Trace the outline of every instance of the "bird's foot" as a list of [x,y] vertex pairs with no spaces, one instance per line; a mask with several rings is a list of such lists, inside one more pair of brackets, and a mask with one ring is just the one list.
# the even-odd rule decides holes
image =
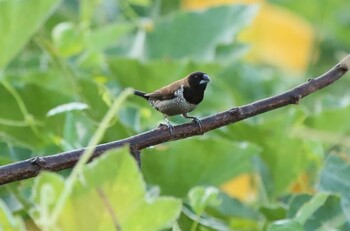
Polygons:
[[162,128],[166,127],[170,132],[172,135],[174,132],[174,126],[172,124],[168,123],[164,124],[165,123],[160,123],[158,127],[158,128]]
[[195,117],[194,117],[192,121],[198,125],[200,130],[201,134],[203,134],[203,125],[201,120]]

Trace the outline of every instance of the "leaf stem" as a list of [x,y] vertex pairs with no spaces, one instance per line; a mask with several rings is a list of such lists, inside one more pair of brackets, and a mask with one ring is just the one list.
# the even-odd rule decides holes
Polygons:
[[[36,126],[37,121],[34,119],[33,115],[31,115],[25,105],[24,101],[16,90],[6,79],[2,79],[0,82],[4,87],[13,97],[17,103],[20,110],[24,118],[24,123],[31,127],[32,131],[39,137],[40,137],[40,134],[38,129]],[[4,122],[4,121],[5,120],[1,121]],[[9,122],[11,121],[6,121]]]

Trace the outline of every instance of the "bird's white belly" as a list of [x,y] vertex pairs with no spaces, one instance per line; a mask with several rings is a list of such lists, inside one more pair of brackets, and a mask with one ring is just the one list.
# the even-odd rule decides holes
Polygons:
[[184,89],[182,84],[181,89],[179,89],[174,93],[175,97],[171,99],[167,100],[149,100],[150,104],[157,110],[161,112],[166,115],[170,115],[169,116],[187,113],[195,109],[197,105],[189,103],[184,97],[183,93]]
[[157,100],[149,101],[152,106],[157,110],[165,114],[170,116],[175,115],[187,113],[195,109],[197,105],[189,103],[184,99],[180,97],[175,97],[175,98],[168,100]]

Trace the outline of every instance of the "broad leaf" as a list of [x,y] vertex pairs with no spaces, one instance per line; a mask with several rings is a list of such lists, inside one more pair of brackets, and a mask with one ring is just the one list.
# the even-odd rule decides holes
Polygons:
[[[108,152],[93,163],[86,166],[79,182],[76,183],[70,196],[59,218],[58,226],[65,230],[114,230],[116,226],[120,226],[123,230],[159,230],[163,228],[170,228],[174,221],[179,215],[181,207],[180,201],[174,198],[153,196],[149,195],[145,190],[145,185],[134,160],[126,149]],[[33,201],[36,206],[33,208],[32,215],[36,222],[45,227],[45,215],[50,214],[52,206],[55,204],[55,200],[65,186],[65,182],[52,173],[44,173],[37,178],[33,193]]]
[[33,34],[40,28],[45,21],[53,12],[62,0],[2,0],[0,3],[0,30],[1,34],[0,39],[0,69],[4,68],[24,46],[30,39]]
[[231,43],[239,31],[253,19],[257,10],[257,6],[237,5],[228,5],[209,9],[204,11],[182,12],[166,18],[162,18],[154,24],[154,30],[148,33],[146,39],[145,52],[147,57],[152,59],[161,58],[187,58],[204,61],[214,60],[216,52],[216,47],[221,44],[227,44]]
[[323,191],[330,192],[338,193],[342,195],[346,200],[350,201],[350,178],[349,180],[350,172],[350,168],[349,155],[345,153],[340,153],[337,155],[335,154],[327,156],[329,157],[326,160],[325,166],[321,173],[320,182],[318,188]]
[[259,153],[259,148],[253,145],[246,143],[239,144],[228,141],[224,139],[216,139],[212,137],[210,140],[200,139],[183,140],[178,143],[172,143],[161,148],[157,149],[149,149],[143,153],[142,159],[143,163],[142,167],[147,183],[160,185],[162,189],[162,193],[179,196],[185,196],[190,189],[196,185],[212,185],[217,186],[226,181],[239,174],[251,170],[250,158]]

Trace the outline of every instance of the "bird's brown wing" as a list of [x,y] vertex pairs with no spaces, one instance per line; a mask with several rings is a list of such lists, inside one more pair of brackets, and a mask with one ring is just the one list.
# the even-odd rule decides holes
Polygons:
[[175,97],[175,91],[179,89],[181,86],[185,84],[184,82],[184,78],[173,83],[159,89],[151,93],[145,95],[151,99],[158,100],[167,100],[171,99]]
[[156,100],[167,100],[171,99],[175,97],[174,92],[168,91],[167,92],[158,90],[157,91],[150,93],[149,92],[146,96],[150,97],[149,98],[149,99]]

